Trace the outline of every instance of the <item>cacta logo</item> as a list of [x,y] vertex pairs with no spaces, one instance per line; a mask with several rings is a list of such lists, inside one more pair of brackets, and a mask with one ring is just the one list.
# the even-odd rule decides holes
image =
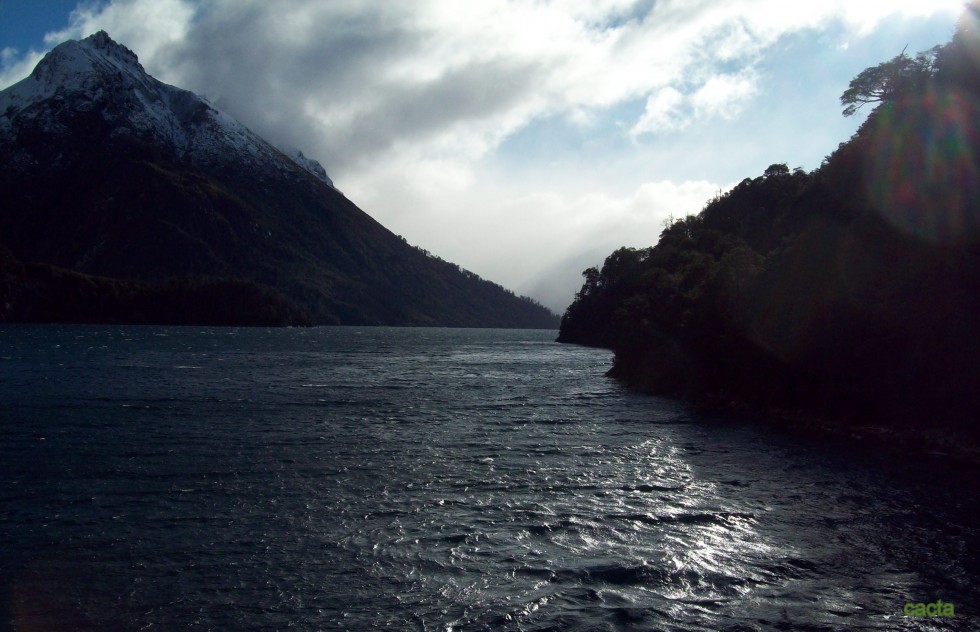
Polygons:
[[903,611],[906,616],[919,617],[948,617],[955,616],[954,608],[954,604],[937,600],[936,602],[930,603],[906,603]]

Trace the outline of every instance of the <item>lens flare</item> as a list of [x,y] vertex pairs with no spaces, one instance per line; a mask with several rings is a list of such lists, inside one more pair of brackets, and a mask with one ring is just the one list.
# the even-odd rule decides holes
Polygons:
[[868,197],[875,209],[894,226],[917,237],[937,243],[950,243],[980,239],[980,172],[975,149],[978,145],[978,125],[980,106],[977,95],[933,87],[922,98],[881,108],[873,120],[872,147],[865,164],[865,179]]

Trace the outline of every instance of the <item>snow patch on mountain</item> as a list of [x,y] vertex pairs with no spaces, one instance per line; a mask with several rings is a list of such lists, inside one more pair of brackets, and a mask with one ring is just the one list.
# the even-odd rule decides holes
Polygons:
[[298,149],[292,148],[285,152],[287,156],[297,164],[306,170],[320,180],[332,187],[336,188],[332,180],[330,179],[325,170],[319,162],[306,156]]

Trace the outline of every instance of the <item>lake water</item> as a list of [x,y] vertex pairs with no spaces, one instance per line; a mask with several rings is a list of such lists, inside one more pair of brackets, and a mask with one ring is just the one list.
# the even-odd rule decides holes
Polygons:
[[[746,421],[705,417],[676,401],[631,394],[603,375],[612,360],[608,351],[556,344],[554,331],[351,328],[284,329],[280,330],[69,326],[0,326],[0,625],[8,629],[176,630],[389,629],[418,630],[974,630],[980,628],[980,506],[976,471],[831,441],[791,437]],[[955,605],[954,618],[903,617],[904,603],[940,600]]]

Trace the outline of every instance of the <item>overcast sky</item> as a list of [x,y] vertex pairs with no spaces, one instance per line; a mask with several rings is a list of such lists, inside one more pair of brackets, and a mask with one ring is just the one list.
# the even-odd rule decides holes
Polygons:
[[776,162],[811,170],[855,131],[862,117],[842,118],[838,98],[858,71],[907,50],[914,53],[948,41],[963,3],[959,0],[816,0],[805,4],[776,0],[278,0],[114,0],[101,2],[0,0],[0,88],[25,77],[44,53],[62,40],[82,38],[100,29],[136,52],[147,71],[166,82],[198,92],[269,140],[320,160],[338,187],[361,208],[411,242],[522,294],[529,294],[561,313],[580,285],[582,269],[601,262],[615,247],[654,245],[666,217],[698,212],[708,198]]

